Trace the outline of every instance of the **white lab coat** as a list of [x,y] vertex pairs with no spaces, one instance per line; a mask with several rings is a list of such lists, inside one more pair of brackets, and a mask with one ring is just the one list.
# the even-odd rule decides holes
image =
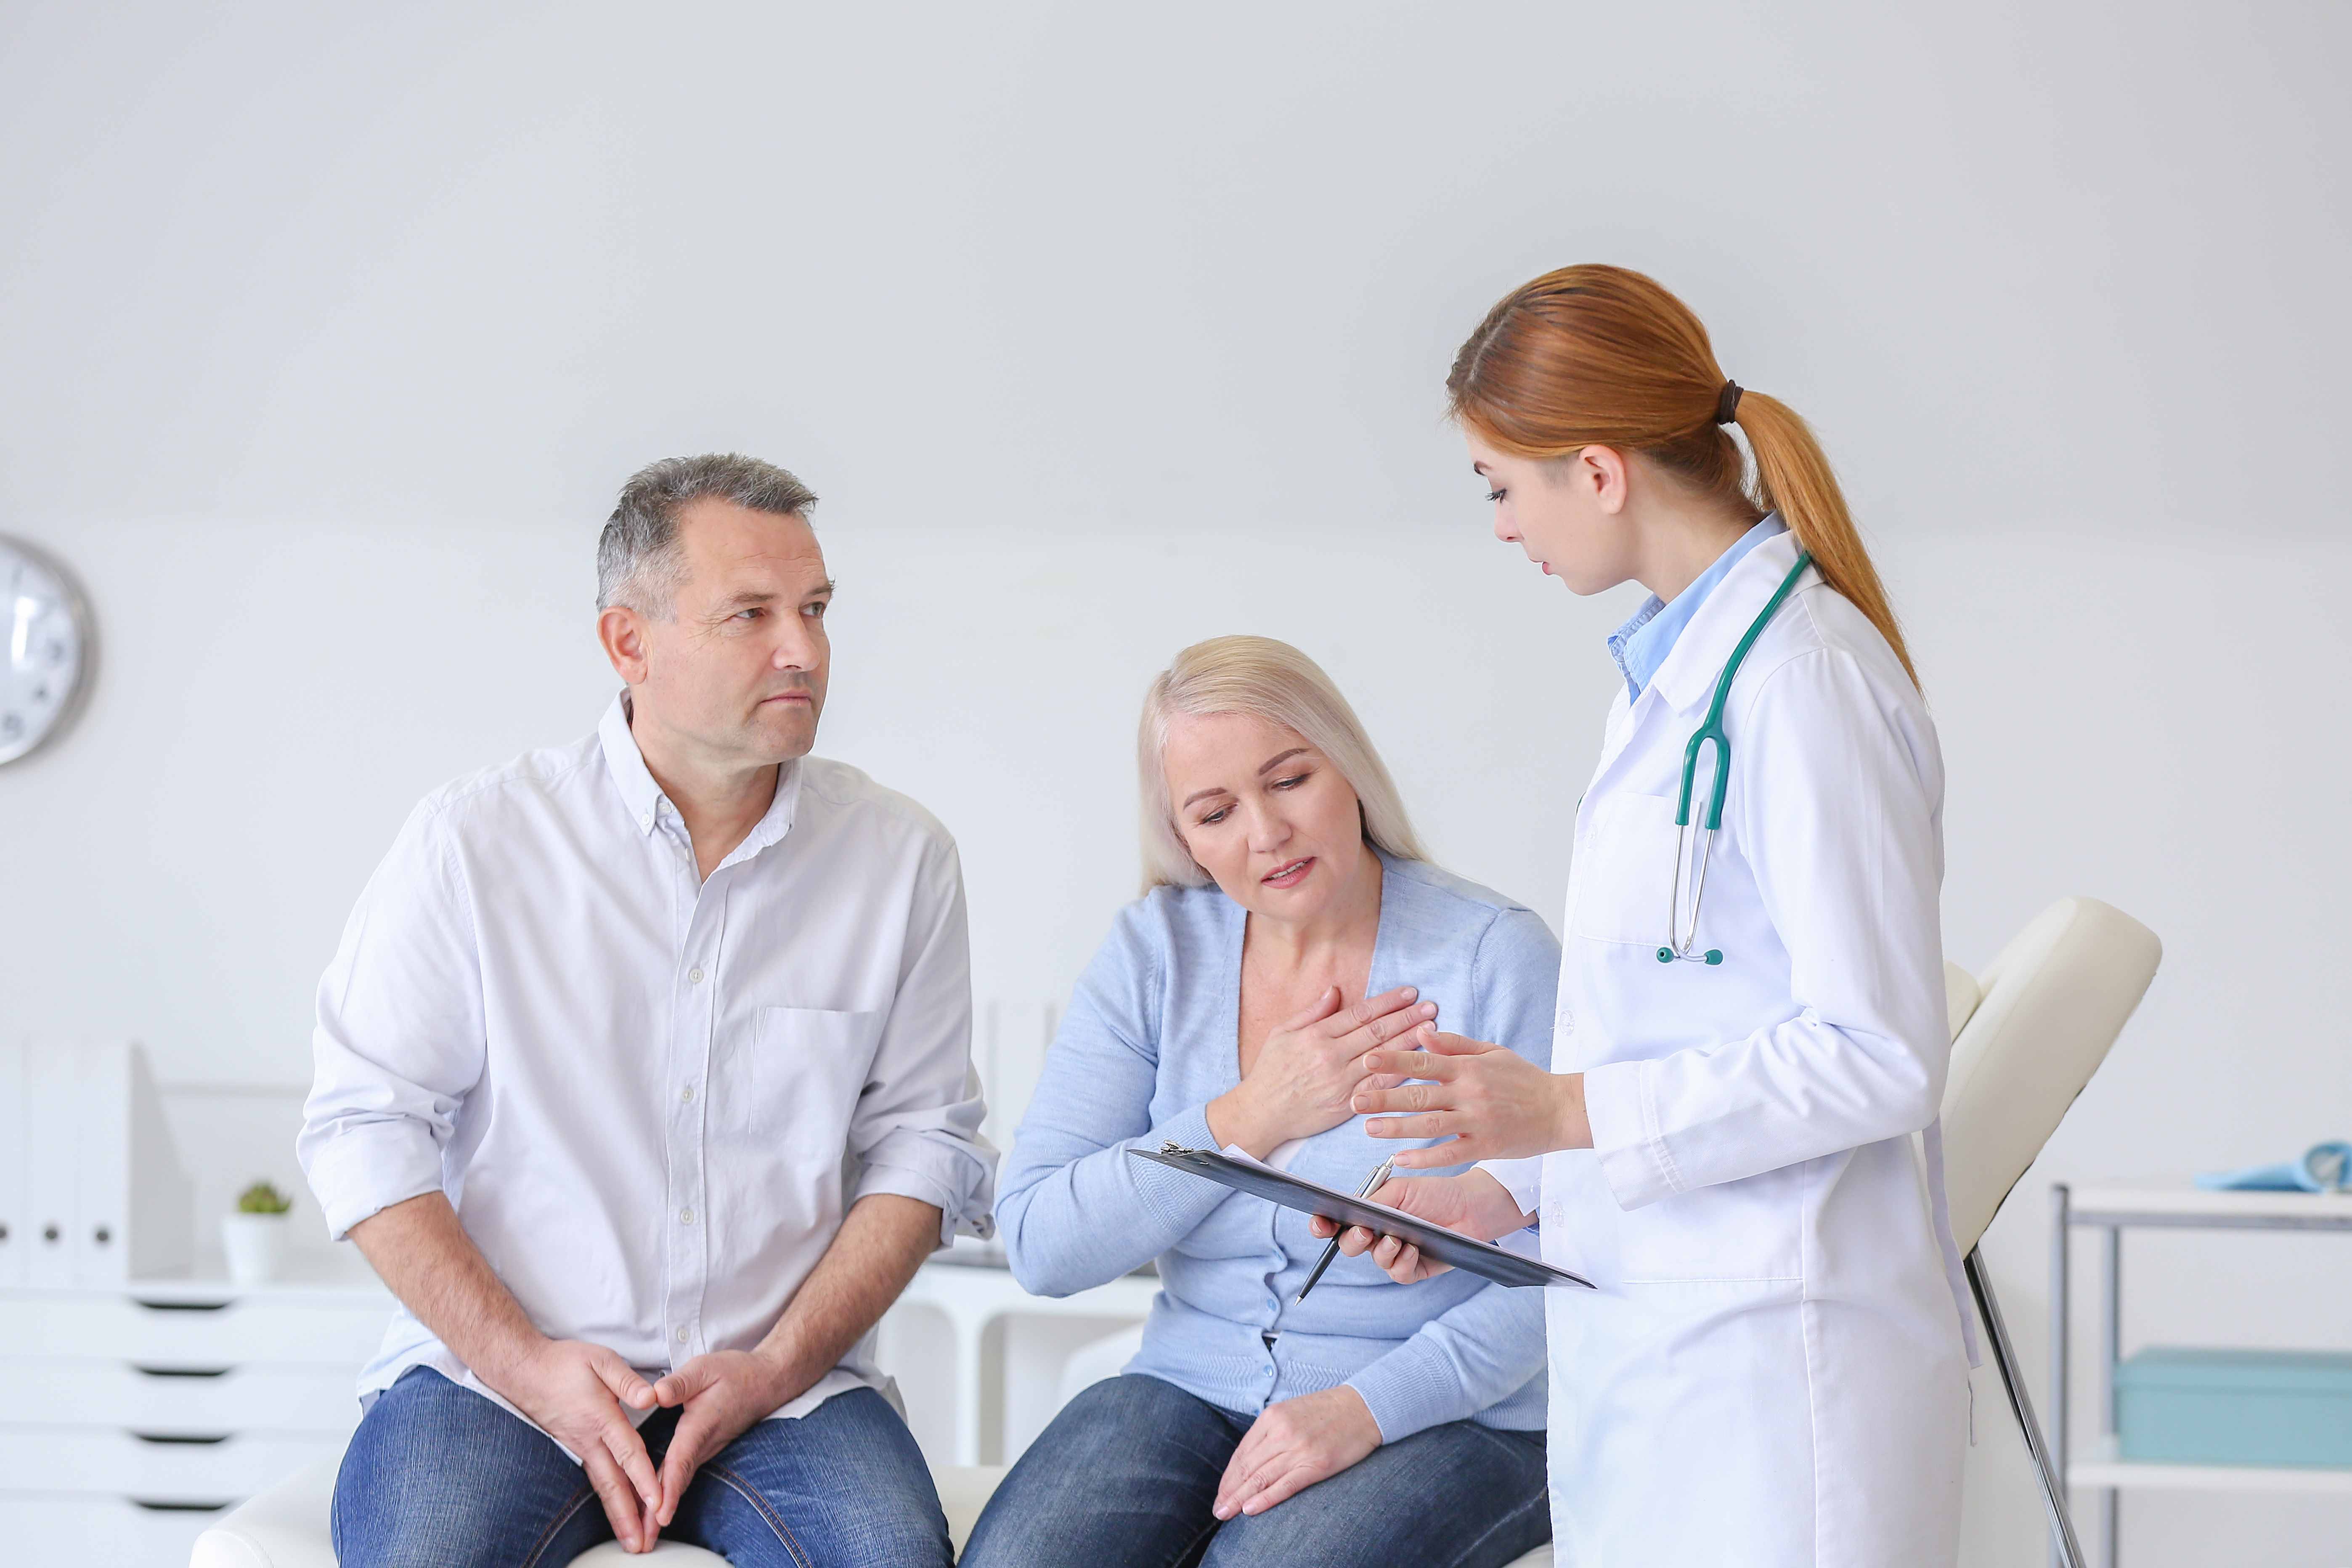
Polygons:
[[[1559,1561],[1575,1568],[1948,1568],[1956,1555],[1969,1358],[1944,1244],[1908,1136],[1935,1119],[1948,1063],[1938,912],[1943,773],[1934,725],[1889,646],[1863,616],[1810,570],[1757,642],[1735,681],[1724,722],[1734,750],[1728,799],[1708,872],[1696,949],[1720,948],[1721,966],[1656,960],[1667,934],[1681,763],[1732,649],[1796,560],[1791,534],[1760,542],[1713,590],[1638,700],[1613,707],[1599,766],[1577,813],[1553,1068],[1582,1071],[1596,1147],[1494,1166],[1539,1221],[1544,1257],[1600,1287],[1549,1291],[1552,1501]],[[1692,813],[1702,821],[1711,759],[1702,762]]]

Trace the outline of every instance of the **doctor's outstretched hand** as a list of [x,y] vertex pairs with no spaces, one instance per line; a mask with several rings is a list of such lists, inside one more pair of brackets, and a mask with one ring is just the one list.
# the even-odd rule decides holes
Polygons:
[[[1434,1168],[1488,1159],[1522,1157],[1592,1145],[1580,1074],[1553,1074],[1500,1046],[1441,1032],[1424,1024],[1390,1047],[1367,1051],[1360,1060],[1366,1077],[1350,1100],[1353,1111],[1376,1115],[1363,1129],[1371,1138],[1448,1140],[1431,1147],[1399,1151],[1392,1162],[1399,1168]],[[1394,1079],[1426,1080],[1390,1085]]]

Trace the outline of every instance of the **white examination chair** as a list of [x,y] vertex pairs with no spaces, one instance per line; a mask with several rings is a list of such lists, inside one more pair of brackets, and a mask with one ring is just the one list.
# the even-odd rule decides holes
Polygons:
[[2053,904],[2026,926],[1978,977],[1948,965],[1948,997],[1955,1039],[1942,1115],[1950,1222],[2000,1374],[2034,1464],[2058,1561],[2066,1568],[2082,1568],[2082,1557],[2067,1510],[2061,1458],[2048,1450],[1977,1245],[1988,1226],[2093,1075],[2154,977],[2162,952],[2156,934],[2118,910],[2092,899],[2070,898]]

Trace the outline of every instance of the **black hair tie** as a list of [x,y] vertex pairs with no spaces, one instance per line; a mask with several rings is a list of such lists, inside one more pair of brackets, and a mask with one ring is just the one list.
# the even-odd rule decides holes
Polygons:
[[1743,390],[1735,381],[1727,380],[1719,395],[1714,422],[1719,426],[1731,424],[1736,421],[1738,405]]

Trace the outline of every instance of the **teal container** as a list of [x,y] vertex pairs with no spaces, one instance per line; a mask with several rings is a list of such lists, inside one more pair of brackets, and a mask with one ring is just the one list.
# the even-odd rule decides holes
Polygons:
[[2352,1352],[2148,1347],[2120,1363],[2116,1371],[2119,1452],[2126,1460],[2280,1467],[2352,1468]]

